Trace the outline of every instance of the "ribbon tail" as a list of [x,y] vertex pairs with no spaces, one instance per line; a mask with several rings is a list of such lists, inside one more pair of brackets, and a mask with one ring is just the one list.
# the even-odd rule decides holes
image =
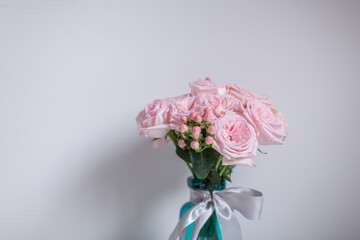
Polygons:
[[187,229],[183,229],[180,234],[180,240],[184,240],[185,238],[185,230]]
[[262,193],[256,190],[248,188],[238,187],[229,188],[224,191],[219,191],[218,194],[231,208],[237,210],[246,218],[252,220],[259,220],[261,215],[263,204],[263,197]]
[[186,212],[180,220],[171,234],[169,238],[169,240],[176,240],[180,236],[182,240],[184,237],[185,232],[185,228],[192,223],[196,221],[205,213],[209,210],[207,209],[208,201],[204,201],[206,202],[201,202],[195,205]]
[[190,239],[191,240],[196,240],[198,236],[200,231],[207,221],[211,216],[214,210],[214,204],[210,201],[209,201],[202,215],[195,221]]
[[224,240],[242,239],[241,234],[241,230],[240,225],[237,218],[236,217],[234,212],[222,197],[218,195],[217,195],[215,196],[214,197],[214,202],[216,215],[218,220],[221,232],[222,238]]

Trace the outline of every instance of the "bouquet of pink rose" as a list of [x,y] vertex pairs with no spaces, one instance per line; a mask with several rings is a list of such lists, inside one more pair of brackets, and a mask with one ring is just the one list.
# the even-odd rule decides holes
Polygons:
[[170,141],[174,143],[177,155],[184,160],[194,177],[208,181],[207,188],[211,193],[222,178],[230,181],[232,168],[236,165],[245,165],[255,167],[255,163],[251,159],[259,150],[258,145],[283,144],[287,134],[287,127],[285,119],[281,113],[275,109],[266,96],[259,95],[237,85],[211,83],[210,78],[190,83],[191,93],[174,98],[158,99],[147,105],[144,110],[140,112],[136,119],[140,135],[153,139],[156,148]]

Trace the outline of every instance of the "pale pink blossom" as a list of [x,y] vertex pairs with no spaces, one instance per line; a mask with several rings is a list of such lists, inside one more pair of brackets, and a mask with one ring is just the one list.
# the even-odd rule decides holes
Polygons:
[[250,118],[253,122],[258,132],[258,140],[261,145],[284,144],[284,141],[287,135],[287,124],[284,116],[271,105],[266,104],[261,101],[257,100],[252,100],[247,103],[246,109],[248,114]]
[[203,118],[204,121],[210,121],[211,119],[211,115],[207,113],[206,113]]
[[186,96],[182,98],[171,102],[170,106],[169,107],[170,109],[169,114],[170,120],[170,124],[172,129],[179,130],[178,128],[181,122],[180,118],[183,116],[189,117],[189,119],[193,119],[197,115],[202,115],[204,114],[204,110],[206,107],[204,99],[199,97]]
[[257,99],[264,103],[265,104],[270,105],[272,104],[268,101],[268,97],[266,96],[260,95],[253,92],[245,88],[235,84],[236,85],[231,85],[229,89],[229,94],[237,99],[244,105],[246,105],[247,101],[254,100],[252,99]]
[[250,158],[256,155],[258,144],[255,131],[253,127],[244,117],[237,113],[233,112],[229,112],[215,122],[216,131],[214,135],[214,139],[213,148],[220,153],[223,157],[223,165],[236,165],[240,164],[254,167],[255,165]]
[[194,96],[198,96],[202,97],[208,95],[224,95],[228,93],[228,85],[225,83],[220,84],[218,83],[212,83],[210,79],[208,78],[204,79],[206,80],[199,80],[195,82],[191,83],[189,83],[191,90],[191,95]]
[[200,136],[200,132],[195,132],[195,130],[192,134],[192,135],[194,139],[198,139]]
[[181,116],[180,119],[182,123],[186,123],[187,121],[187,117],[185,116]]
[[206,144],[212,144],[214,140],[214,138],[210,136],[207,136],[205,140]]
[[214,125],[210,125],[207,129],[207,131],[211,134],[215,134],[216,129]]
[[194,120],[197,115],[195,112],[191,112],[189,116],[190,119]]
[[166,99],[162,100],[158,99],[147,105],[146,105],[145,109],[139,113],[136,119],[138,127],[139,134],[146,137],[151,138],[162,138],[166,135],[170,128],[169,108],[170,102],[171,104],[171,99]]
[[219,118],[225,114],[230,111],[241,112],[242,112],[243,108],[241,102],[237,99],[229,95],[225,95],[227,96],[211,96],[206,98],[206,101],[207,105],[211,107],[211,110],[209,114],[215,115],[215,119]]
[[185,139],[181,139],[178,141],[178,145],[182,148],[186,146],[186,144],[184,140]]
[[201,128],[199,126],[195,126],[194,128],[193,126],[193,132],[201,133],[199,132],[201,132]]
[[202,117],[200,115],[196,115],[195,120],[194,118],[195,122],[200,123],[202,121]]
[[194,139],[198,139],[200,137],[201,129],[199,126],[195,126],[193,129],[193,134],[192,135]]
[[195,141],[192,141],[190,144],[191,148],[195,150],[197,150],[198,149],[200,145],[199,142]]
[[188,126],[187,125],[182,123],[180,126],[180,132],[183,133],[187,131],[188,130]]

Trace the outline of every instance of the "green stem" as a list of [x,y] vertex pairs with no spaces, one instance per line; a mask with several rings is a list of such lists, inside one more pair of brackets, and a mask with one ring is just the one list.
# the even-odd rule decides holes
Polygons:
[[216,163],[215,168],[215,170],[217,170],[220,164],[223,157],[224,156],[220,155],[219,156]]
[[224,166],[221,170],[219,174],[220,176],[221,177],[224,173],[227,167],[228,166]]
[[266,152],[261,151],[258,147],[257,149],[258,151],[263,154],[269,154]]
[[192,168],[189,163],[190,162],[185,161],[186,164],[193,175],[195,177],[196,176]]
[[[168,133],[168,137],[169,136],[171,140],[174,144],[176,148],[179,148],[177,140],[177,137],[174,131],[172,130],[171,129]],[[195,174],[191,166],[190,166],[189,162],[185,161],[186,164],[189,169],[193,175],[194,177],[195,175]]]
[[178,147],[177,144],[177,137],[176,137],[174,132],[172,131],[174,130],[170,130],[168,133],[168,135],[173,143],[174,143],[175,146]]

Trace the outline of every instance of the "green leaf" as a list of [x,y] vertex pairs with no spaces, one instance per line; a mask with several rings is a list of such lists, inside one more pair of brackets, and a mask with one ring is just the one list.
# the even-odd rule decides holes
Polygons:
[[191,147],[190,146],[192,139],[186,138],[188,139],[184,139],[185,142],[187,147]]
[[193,170],[196,176],[200,179],[205,179],[210,171],[211,170],[211,166],[204,160],[202,151],[199,153],[191,149],[189,152],[190,152],[190,158],[193,168]]
[[228,173],[225,171],[225,172],[222,176],[224,179],[230,182],[231,182],[231,179]]
[[201,126],[201,123],[198,123],[193,120],[191,120],[190,123],[193,127],[196,126]]
[[193,133],[189,130],[188,130],[184,132],[184,135],[189,136]]
[[233,170],[234,166],[228,166],[225,170],[222,176],[223,178],[230,182],[231,182],[231,178],[232,168]]
[[217,151],[212,148],[207,148],[205,149],[204,149],[203,153],[205,157],[210,159],[210,157],[213,164],[212,165],[214,166],[220,154]]
[[221,182],[221,178],[218,172],[219,171],[213,170],[212,169],[209,175],[209,180],[213,183],[211,184],[217,185]]
[[199,153],[193,150],[190,150],[190,158],[193,168],[193,170],[196,176],[201,179],[205,179],[208,175],[211,169],[215,164],[218,157],[218,155],[216,151],[211,148],[208,148]]
[[176,148],[178,148],[178,143],[177,145],[178,137],[175,131],[173,130],[171,130],[167,133],[166,138],[169,137],[170,137],[171,141],[172,141]]
[[221,178],[217,170],[212,169],[209,174],[207,178],[208,180],[208,184],[207,188],[209,191],[212,197],[212,193],[216,186],[217,185],[221,182]]
[[209,182],[207,186],[207,188],[211,195],[212,197],[213,191],[215,189],[215,185],[213,183]]
[[190,163],[190,155],[189,151],[191,150],[184,150],[180,148],[176,148],[176,153],[180,158],[189,163]]
[[269,154],[267,152],[263,152],[260,148],[257,148],[258,151],[263,154]]

